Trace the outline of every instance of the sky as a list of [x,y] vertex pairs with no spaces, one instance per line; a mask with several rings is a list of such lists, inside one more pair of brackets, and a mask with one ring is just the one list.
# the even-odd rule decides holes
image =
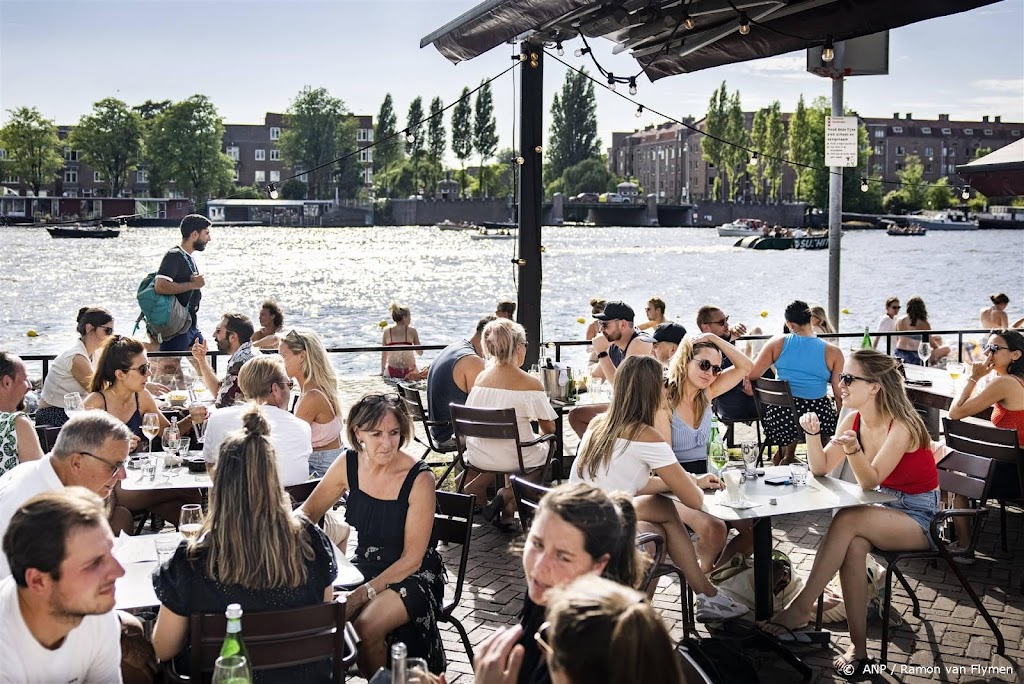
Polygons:
[[[70,2],[0,0],[0,122],[6,121],[9,109],[33,105],[58,124],[73,124],[103,97],[116,97],[134,105],[147,100],[182,99],[197,93],[208,95],[228,124],[259,124],[267,111],[283,112],[304,86],[325,87],[354,113],[376,115],[385,94],[390,92],[402,127],[410,101],[420,94],[425,106],[437,95],[447,104],[456,99],[464,86],[473,87],[509,67],[513,47],[507,44],[471,61],[453,66],[432,47],[419,48],[420,39],[477,4],[481,0],[277,0],[269,3],[256,0],[76,0]],[[865,116],[889,116],[896,111],[923,120],[945,112],[954,120],[980,120],[982,115],[1001,116],[1004,122],[1024,122],[1024,44],[1019,39],[1024,20],[1024,0],[1003,0],[997,4],[891,31],[889,75],[847,78],[845,104]],[[804,51],[662,79],[653,84],[641,76],[636,102],[674,117],[703,117],[711,92],[726,80],[730,91],[740,90],[744,110],[762,108],[778,98],[784,111],[792,111],[801,93],[808,101],[831,94],[831,81],[806,73]],[[597,87],[598,132],[606,148],[614,131],[629,131],[665,120],[651,113],[635,118],[637,106]],[[518,83],[510,72],[492,83],[500,149],[512,145]],[[611,54],[611,42],[594,42],[596,60],[617,75],[639,70],[631,57]],[[565,76],[566,68],[550,58],[545,63],[545,111]],[[589,59],[572,56],[579,40],[566,44],[565,61],[596,71]]]

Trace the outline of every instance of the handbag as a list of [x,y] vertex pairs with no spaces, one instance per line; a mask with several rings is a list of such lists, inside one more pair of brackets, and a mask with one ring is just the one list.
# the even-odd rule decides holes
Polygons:
[[[718,590],[722,591],[735,601],[753,610],[755,606],[754,573],[753,568],[743,554],[736,553],[730,560],[728,564],[711,573],[708,577]],[[785,553],[777,549],[772,551],[772,583],[775,605],[787,606],[803,588],[804,584],[802,578],[794,572],[791,561]]]

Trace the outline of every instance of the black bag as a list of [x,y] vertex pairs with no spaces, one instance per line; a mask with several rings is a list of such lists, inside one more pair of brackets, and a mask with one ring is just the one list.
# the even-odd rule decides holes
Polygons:
[[[707,682],[711,684],[732,684],[736,682],[747,684],[758,684],[759,680],[757,670],[751,660],[741,652],[741,644],[737,639],[710,637],[698,640],[691,638],[683,639],[677,647],[682,663],[687,682]],[[696,665],[702,672],[695,671],[692,665]]]

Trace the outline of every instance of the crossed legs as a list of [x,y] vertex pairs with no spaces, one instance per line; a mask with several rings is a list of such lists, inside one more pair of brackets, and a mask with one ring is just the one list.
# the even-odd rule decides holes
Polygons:
[[386,664],[387,658],[386,638],[389,633],[409,621],[409,615],[400,597],[394,590],[389,589],[382,592],[365,606],[354,621],[354,627],[361,640],[357,658],[357,664],[361,673],[368,678]]

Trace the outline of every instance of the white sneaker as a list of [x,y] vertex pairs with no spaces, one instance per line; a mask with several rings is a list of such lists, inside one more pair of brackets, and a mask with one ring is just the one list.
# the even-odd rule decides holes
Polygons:
[[701,622],[720,621],[739,617],[750,611],[747,607],[734,601],[723,592],[719,592],[716,596],[708,596],[700,593],[696,596],[694,617],[696,621]]

